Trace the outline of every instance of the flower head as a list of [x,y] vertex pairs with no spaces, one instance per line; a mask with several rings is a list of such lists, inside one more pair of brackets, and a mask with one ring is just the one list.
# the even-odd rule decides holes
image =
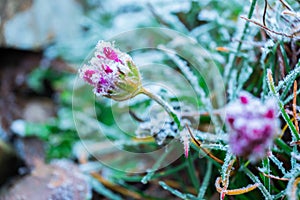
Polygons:
[[118,49],[114,47],[114,43],[99,41],[96,46],[95,51],[91,59],[90,58],[86,64],[79,70],[80,79],[81,77],[85,82],[94,87],[94,93],[99,96],[99,95],[107,97],[119,101],[126,100],[133,97],[138,94],[141,84],[141,80],[139,72],[137,68],[133,62],[131,57],[127,54],[122,52]]
[[242,92],[239,96],[238,100],[232,103],[227,106],[227,113],[226,120],[230,131],[229,142],[230,148],[232,152],[237,156],[241,156],[246,157],[250,159],[250,161],[254,162],[264,157],[272,144],[274,137],[278,134],[279,121],[276,115],[277,110],[276,101],[272,99],[267,100],[264,104],[257,98],[246,92]]

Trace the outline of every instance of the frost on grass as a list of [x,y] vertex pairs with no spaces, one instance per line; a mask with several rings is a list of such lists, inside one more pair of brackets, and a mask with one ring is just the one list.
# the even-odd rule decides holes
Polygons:
[[272,160],[275,165],[276,163],[276,165],[281,171],[284,175],[286,174],[286,170],[283,165],[283,163],[279,160],[278,159],[278,158],[274,156],[272,152],[270,150],[269,156],[270,160]]
[[180,132],[180,137],[182,144],[183,142],[184,148],[184,152],[186,159],[188,156],[188,154],[190,146],[190,136],[188,131],[186,128]]
[[281,89],[287,86],[287,84],[288,86],[290,82],[292,82],[299,76],[300,72],[300,64],[296,64],[298,65],[286,76],[285,77],[282,81],[279,81],[278,85],[275,89],[277,93],[280,89]]
[[[207,96],[203,88],[200,87],[198,78],[190,68],[187,62],[181,59],[177,56],[171,53],[166,54],[169,56],[183,74],[192,86],[196,93],[199,97],[201,102],[202,102],[204,110],[208,112],[209,113],[212,120],[212,121],[216,127],[216,131],[217,133],[221,132],[221,125],[218,120],[213,113],[213,107],[211,101]],[[167,52],[168,50],[168,49],[162,45],[160,45],[160,48],[165,49]]]
[[231,152],[237,156],[248,157],[250,161],[254,162],[265,157],[268,150],[273,144],[273,140],[276,136],[278,132],[279,126],[279,122],[276,116],[277,112],[277,105],[275,99],[268,99],[264,104],[257,98],[246,92],[241,92],[238,99],[236,101],[229,104],[226,109],[227,111],[226,121],[228,126],[231,131],[229,138],[229,144]]
[[[155,138],[156,142],[158,145],[162,145],[165,141],[167,137],[170,137],[175,138],[178,134],[179,132],[177,124],[168,116],[166,112],[165,112],[159,107],[153,105],[148,109],[151,110],[151,114],[150,118],[140,123],[138,128],[136,132],[137,137],[141,138],[149,136],[153,136]],[[177,110],[181,108],[179,107],[174,104],[173,106],[174,110]]]

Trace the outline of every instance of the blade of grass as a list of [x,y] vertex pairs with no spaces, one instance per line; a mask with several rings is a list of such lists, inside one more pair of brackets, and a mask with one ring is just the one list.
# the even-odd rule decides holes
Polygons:
[[194,166],[194,162],[192,161],[194,161],[191,156],[188,156],[187,160],[186,158],[188,173],[191,179],[192,183],[196,190],[198,190],[200,186],[199,187],[199,182],[200,182],[197,175],[196,170]]
[[174,189],[165,183],[166,182],[160,181],[159,183],[163,189],[164,189],[170,192],[174,195],[182,199],[187,199],[196,200],[196,197],[190,194],[186,194],[182,193],[179,191],[175,189]]
[[[231,72],[231,69],[236,65],[237,55],[240,51],[242,47],[242,41],[244,41],[247,32],[249,27],[249,23],[250,22],[246,21],[242,34],[237,47],[236,52],[234,55],[233,59],[232,59],[231,63],[227,69],[224,74],[225,74],[225,77],[226,83],[228,79]],[[249,12],[247,18],[250,19],[251,19],[254,11],[255,6],[257,2],[257,0],[252,0]]]
[[171,152],[172,152],[172,151],[174,147],[174,145],[172,146],[167,150],[163,153],[153,166],[152,169],[149,169],[147,174],[142,178],[141,182],[144,184],[148,183],[148,182],[153,176],[155,172],[156,171],[157,171],[161,164],[165,159],[167,155]]
[[243,170],[245,174],[255,183],[259,184],[258,187],[262,193],[264,195],[265,199],[272,199],[272,196],[271,195],[265,187],[261,182],[258,177],[253,174],[248,168],[242,167],[242,172]]
[[[263,166],[264,170],[265,168],[264,173],[270,174],[270,163],[268,157],[266,158],[262,161]],[[263,178],[264,184],[269,192],[271,191],[270,178],[265,176]]]
[[202,184],[199,190],[199,192],[197,198],[200,200],[200,199],[204,199],[204,196],[205,194],[210,181],[212,170],[212,162],[209,160],[207,160],[207,166],[206,173],[203,180]]
[[300,137],[292,121],[286,112],[284,108],[284,106],[282,102],[279,98],[279,94],[276,92],[274,83],[271,70],[269,68],[267,74],[268,79],[267,77],[269,88],[275,98],[277,99],[279,108],[282,116],[289,126],[289,127],[294,138],[294,142],[296,139],[296,141],[300,140]]

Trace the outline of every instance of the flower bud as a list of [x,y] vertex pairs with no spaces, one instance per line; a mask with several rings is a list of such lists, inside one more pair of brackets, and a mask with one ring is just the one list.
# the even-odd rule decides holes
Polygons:
[[129,99],[135,96],[140,92],[141,84],[141,79],[140,74],[138,69],[135,65],[131,57],[127,54],[122,52],[114,47],[114,43],[99,41],[96,46],[95,51],[93,55],[81,69],[79,69],[79,74],[80,78],[90,85],[94,87],[94,93],[98,96],[104,96],[113,99],[117,101],[121,101]]
[[276,115],[277,109],[277,105],[275,99],[271,99],[267,100],[264,104],[257,98],[246,92],[241,92],[239,99],[234,102],[229,104],[226,110],[227,112],[226,121],[229,128],[229,145],[231,150],[234,155],[249,158],[253,162],[263,158],[273,143],[273,139],[277,135],[279,128],[279,121]]

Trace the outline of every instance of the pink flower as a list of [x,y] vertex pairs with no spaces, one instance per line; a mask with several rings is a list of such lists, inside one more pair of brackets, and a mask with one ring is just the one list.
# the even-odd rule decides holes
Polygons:
[[103,52],[106,58],[112,60],[114,60],[116,62],[121,62],[121,61],[118,57],[117,53],[112,49],[109,47],[104,47],[103,50]]
[[229,140],[229,145],[232,152],[234,155],[245,157],[250,159],[250,161],[254,162],[264,157],[269,149],[273,143],[273,139],[277,135],[279,128],[279,121],[275,114],[276,114],[277,110],[277,105],[274,99],[269,99],[263,104],[259,99],[254,97],[250,94],[246,92],[241,92],[239,99],[234,102],[229,104],[226,109],[227,113],[226,120],[230,133]]
[[127,54],[122,52],[114,47],[114,43],[99,41],[95,49],[94,55],[83,66],[79,71],[80,78],[82,78],[85,82],[94,87],[94,93],[99,96],[99,95],[111,98],[115,100],[120,101],[128,99],[132,97],[137,94],[141,84],[139,71],[133,62],[131,57]]

